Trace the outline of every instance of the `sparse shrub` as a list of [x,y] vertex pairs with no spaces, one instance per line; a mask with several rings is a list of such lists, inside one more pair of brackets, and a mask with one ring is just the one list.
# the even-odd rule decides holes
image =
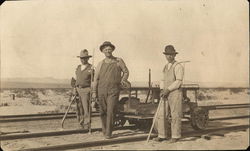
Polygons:
[[29,95],[35,92],[32,91],[32,89],[25,89],[24,91],[24,95]]
[[243,90],[245,89],[239,88],[230,88],[230,94],[233,94],[231,93],[236,94],[237,94],[245,91]]
[[23,97],[24,96],[20,93],[16,93],[16,97],[19,98]]
[[57,109],[53,111],[38,112],[38,114],[47,114],[60,113],[58,109]]
[[9,106],[9,105],[6,101],[5,103],[2,103],[1,102],[0,107],[3,106]]
[[225,91],[229,88],[215,88],[215,90],[220,92]]
[[29,89],[24,89],[16,90],[18,89],[14,90],[13,94],[14,92],[16,95],[16,97],[21,98],[23,97],[28,98],[34,96],[36,94],[36,90],[32,88],[27,88]]
[[48,94],[47,93],[46,89],[40,89],[39,91],[44,95]]
[[41,105],[42,103],[38,100],[40,99],[32,99],[30,100],[31,104],[36,105]]
[[42,105],[42,103],[39,98],[37,93],[33,93],[32,95],[31,93],[31,101],[30,99],[31,104],[36,105]]
[[199,93],[197,97],[198,100],[205,100],[205,95],[203,93]]
[[212,93],[207,91],[207,92],[202,91],[204,92],[200,91],[199,91],[197,97],[197,99],[201,101],[204,100],[208,100],[217,99],[217,97],[212,95]]
[[246,92],[249,96],[250,94],[250,90],[248,89],[246,89]]
[[58,95],[66,94],[69,90],[70,89],[62,88],[57,88],[52,90]]

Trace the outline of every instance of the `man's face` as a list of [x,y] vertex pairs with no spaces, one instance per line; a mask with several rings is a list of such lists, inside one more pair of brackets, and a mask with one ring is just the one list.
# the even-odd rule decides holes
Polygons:
[[176,54],[166,54],[165,56],[168,62],[170,63],[174,61]]
[[80,59],[81,63],[83,64],[87,64],[89,59],[88,57],[83,57],[81,58]]
[[107,46],[103,48],[102,51],[105,55],[107,57],[108,57],[112,56],[112,52],[115,51],[111,48],[113,47]]

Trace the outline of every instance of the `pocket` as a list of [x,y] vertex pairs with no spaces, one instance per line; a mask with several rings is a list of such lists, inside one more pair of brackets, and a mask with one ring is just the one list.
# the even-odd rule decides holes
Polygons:
[[119,95],[120,90],[118,89],[120,88],[111,88],[108,93],[114,95]]
[[90,87],[86,87],[88,88],[83,88],[83,91],[81,92],[86,93],[90,93],[91,89]]

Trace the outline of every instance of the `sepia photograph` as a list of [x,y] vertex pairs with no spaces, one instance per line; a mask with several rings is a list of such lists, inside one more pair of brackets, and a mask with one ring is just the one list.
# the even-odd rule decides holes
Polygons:
[[0,38],[0,146],[3,151],[53,151],[68,150],[72,151],[93,150],[245,150],[249,148],[250,108],[249,63],[249,2],[244,0],[93,0],[7,0],[1,3],[0,14],[1,40]]

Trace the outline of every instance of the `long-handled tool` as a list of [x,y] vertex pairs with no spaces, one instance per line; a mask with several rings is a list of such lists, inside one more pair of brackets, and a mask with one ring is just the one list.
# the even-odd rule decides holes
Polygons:
[[[91,121],[92,123],[91,118],[92,114],[91,116],[92,112],[92,106],[91,105],[93,100],[95,103],[96,99],[93,99],[92,96],[93,92],[92,94],[92,88],[91,86],[90,99],[91,97],[89,104],[89,123],[88,127],[89,129],[89,133],[91,133]],[[91,81],[93,84],[94,80],[94,62],[95,48],[93,51],[92,63],[91,76]]]
[[91,121],[92,107],[91,106],[92,98],[89,103],[89,126],[88,124],[89,133],[91,133]]
[[147,103],[147,102],[149,98],[149,94],[150,96],[152,86],[151,85],[151,69],[149,69],[149,78],[148,85],[149,83],[149,88],[146,99],[145,103]]
[[72,97],[71,95],[70,100],[71,100],[66,112],[65,113],[63,118],[61,122],[61,126],[63,129],[63,125],[66,117],[69,111],[72,104],[75,100],[77,95],[75,95]]
[[147,141],[147,144],[149,140],[154,126],[155,124],[156,118],[157,118],[160,107],[161,106],[163,101],[164,101],[163,98],[161,98],[156,111],[154,116],[153,120],[150,131],[148,135],[146,143]]

